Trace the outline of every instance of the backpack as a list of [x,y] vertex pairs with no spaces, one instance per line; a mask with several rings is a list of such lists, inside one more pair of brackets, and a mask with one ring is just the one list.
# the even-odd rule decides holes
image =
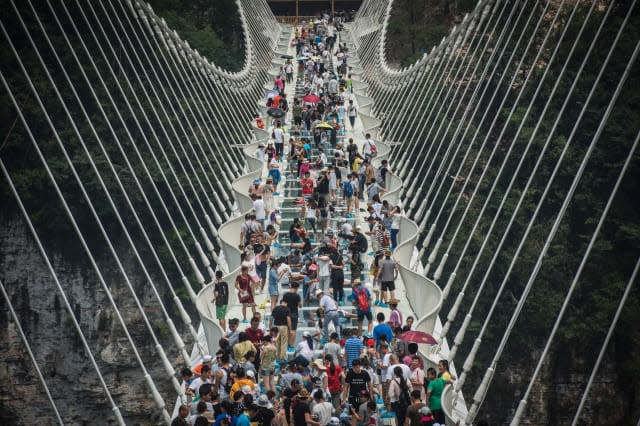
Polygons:
[[401,384],[397,381],[396,382],[400,386],[401,390],[401,391],[398,397],[397,403],[401,408],[403,411],[411,405],[411,401],[410,396],[408,391],[408,387],[407,387],[403,389]]
[[232,369],[230,370],[226,368],[222,367],[222,369],[226,372],[227,376],[226,384],[224,385],[224,389],[227,394],[230,394],[231,390],[232,387],[235,382],[237,376],[235,370]]
[[363,253],[367,252],[368,247],[368,243],[366,239],[363,236],[359,239],[358,243],[360,247],[360,252]]
[[352,186],[350,181],[348,181],[343,183],[344,195],[346,197],[350,197],[354,195],[353,186]]
[[357,306],[359,311],[364,312],[366,312],[370,310],[369,299],[369,297],[365,288],[361,288],[363,289],[356,289],[354,290],[357,302]]

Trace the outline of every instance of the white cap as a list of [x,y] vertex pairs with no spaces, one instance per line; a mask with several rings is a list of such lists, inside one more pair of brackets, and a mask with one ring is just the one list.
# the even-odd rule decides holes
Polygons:
[[251,370],[248,370],[246,374],[247,377],[255,377],[255,373]]
[[304,331],[303,333],[303,337],[309,337],[311,336],[309,332],[310,331]]
[[212,357],[209,355],[205,355],[203,358],[203,362],[210,362],[212,361]]

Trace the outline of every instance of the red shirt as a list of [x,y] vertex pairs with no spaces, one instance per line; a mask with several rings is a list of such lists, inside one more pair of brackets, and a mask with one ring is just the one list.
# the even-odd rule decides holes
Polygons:
[[255,331],[250,327],[245,330],[245,332],[250,341],[255,345],[255,344],[259,344],[261,340],[264,335],[263,331],[259,328],[258,327]]
[[311,179],[302,179],[302,194],[312,194],[313,192],[313,180]]
[[330,368],[327,367],[326,371],[328,378],[327,385],[328,383],[328,388],[330,392],[337,392],[341,391],[341,384],[340,375],[343,371],[339,365],[334,365],[334,374],[331,374]]

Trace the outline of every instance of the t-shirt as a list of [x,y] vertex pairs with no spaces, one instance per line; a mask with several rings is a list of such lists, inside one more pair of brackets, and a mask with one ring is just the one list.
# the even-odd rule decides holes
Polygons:
[[303,402],[298,402],[293,409],[293,414],[294,426],[307,426],[306,418],[305,414],[308,413],[310,414],[310,410],[308,404]]
[[421,426],[421,420],[423,416],[420,412],[420,409],[426,406],[423,402],[416,402],[418,403],[411,404],[408,408],[406,413],[406,417],[410,420],[409,426]]
[[334,364],[338,364],[339,362],[339,357],[341,350],[341,348],[339,344],[334,342],[329,342],[324,345],[324,351],[325,355],[331,355]]
[[287,292],[282,298],[286,303],[292,315],[297,315],[298,314],[298,310],[299,304],[301,301],[301,297],[297,293],[291,292]]
[[285,389],[290,387],[293,380],[297,380],[299,384],[303,384],[303,379],[301,375],[299,373],[295,373],[287,372],[288,373],[281,374],[279,384],[282,389]]
[[258,199],[253,202],[253,207],[255,211],[255,215],[257,220],[263,220],[265,219],[265,215],[264,202],[262,199]]
[[242,413],[243,414],[240,414],[236,420],[235,426],[251,426],[250,420],[246,414]]
[[367,188],[368,197],[368,201],[373,201],[374,196],[378,194],[382,188],[378,183],[372,183],[374,184],[370,184]]
[[287,319],[291,313],[290,309],[287,306],[279,305],[274,308],[272,314],[273,322],[275,326],[287,326],[288,324]]
[[384,282],[394,281],[395,277],[394,270],[395,272],[396,262],[391,258],[386,258],[386,257],[379,262],[379,266],[382,270],[381,275],[381,281]]
[[341,384],[340,375],[343,371],[341,367],[337,365],[337,361],[334,361],[334,371],[333,375],[328,367],[327,367],[326,373],[328,378],[327,382],[328,388],[330,392],[339,392],[341,389]]
[[277,270],[278,275],[282,274],[284,271],[284,273],[279,280],[279,284],[289,284],[289,279],[291,274],[291,270],[289,266],[285,263],[281,263],[283,264],[280,264]]
[[324,401],[325,402],[315,404],[313,408],[313,414],[318,416],[318,422],[323,425],[327,425],[331,418],[333,409],[333,405],[331,403]]
[[311,179],[302,179],[301,183],[302,185],[302,193],[305,195],[309,195],[313,193],[313,180]]
[[282,129],[280,128],[275,128],[273,131],[275,143],[284,143],[284,133]]
[[408,381],[410,381],[411,377],[411,373],[410,367],[402,363],[398,363],[400,364],[390,365],[388,366],[386,375],[385,380],[394,380],[395,376],[394,371],[396,367],[400,367],[402,369],[404,378]]
[[358,151],[358,148],[356,144],[351,144],[347,146],[347,152],[348,152],[350,157],[355,157]]
[[345,383],[349,384],[349,396],[359,396],[362,390],[367,390],[367,385],[371,380],[370,376],[366,371],[362,370],[358,373],[356,373],[351,369],[346,376]]
[[226,282],[216,282],[215,284],[214,291],[218,293],[217,298],[216,296],[215,302],[216,306],[223,306],[228,304],[228,298],[229,294],[228,285]]
[[318,268],[318,275],[322,277],[325,277],[330,275],[330,259],[323,260],[320,256],[317,260]]
[[433,410],[437,409],[441,409],[441,397],[444,387],[446,383],[442,378],[437,378],[437,379],[430,381],[428,387],[428,391],[432,391],[429,400],[429,404],[431,409]]
[[348,357],[348,367],[351,368],[352,361],[359,358],[361,351],[364,347],[361,340],[356,337],[350,337],[345,344],[345,350]]
[[272,410],[265,407],[259,407],[255,417],[252,420],[256,422],[259,425],[266,426],[270,426],[275,416]]
[[390,326],[384,323],[376,325],[373,329],[373,336],[376,340],[378,346],[381,342],[381,338],[383,335],[386,336],[386,342],[389,343],[393,334],[392,330]]

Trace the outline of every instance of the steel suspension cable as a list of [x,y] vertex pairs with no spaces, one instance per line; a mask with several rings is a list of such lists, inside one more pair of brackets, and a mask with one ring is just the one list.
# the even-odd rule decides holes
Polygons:
[[[98,377],[100,384],[104,391],[108,401],[119,425],[124,426],[125,424],[118,406],[116,405],[93,354],[90,348],[65,292],[36,231],[28,213],[9,173],[3,161],[0,157],[0,167],[9,185],[11,191],[16,200],[22,214],[29,229],[53,279],[60,294],[67,312],[73,323],[75,329],[78,334],[82,344]],[[21,120],[24,125],[24,120]]]
[[602,345],[597,359],[590,376],[571,424],[571,426],[577,426],[582,410],[584,406],[591,387],[593,383],[600,364],[608,347],[609,342],[612,336],[627,299],[632,288],[635,283],[638,272],[640,268],[640,256],[637,261],[632,274],[625,288],[625,290],[619,303],[613,319],[608,330],[604,341]]
[[[543,157],[539,156],[521,193],[520,197],[498,244],[486,269],[471,306],[454,340],[455,345],[451,348],[449,359],[453,359],[457,353],[457,349],[464,339],[466,331],[485,285],[496,261],[508,236],[536,174],[542,162]],[[583,60],[559,111],[543,146],[543,150],[547,149],[565,111],[568,105],[574,90],[593,50],[597,39],[607,19],[603,19],[597,32]],[[559,155],[551,175],[547,182],[544,192],[537,203],[536,210],[530,221],[521,243],[526,237],[531,228],[537,214],[549,191],[551,184],[561,165],[571,144],[572,139],[568,139]],[[580,116],[584,115],[589,101],[595,92],[597,86],[611,57],[611,53],[616,45],[626,25],[626,20],[619,28],[614,42],[610,49],[609,54],[601,66],[598,75],[591,88],[586,101],[581,109]],[[483,328],[469,353],[463,366],[463,372],[460,376],[457,387],[461,387],[465,380],[467,371],[471,369],[484,332]],[[485,321],[488,322],[506,285],[507,280],[504,278],[499,288]],[[625,19],[628,17],[636,2],[634,1]],[[577,128],[578,120],[573,125],[573,132]],[[467,275],[467,281],[471,279],[471,275]]]
[[[492,361],[474,397],[474,402],[467,417],[469,423],[474,419],[478,409],[485,396],[492,379],[495,369],[517,320],[539,271],[543,260],[562,220],[575,191],[597,142],[603,131],[604,127],[634,64],[640,50],[640,40],[636,45],[629,61],[603,116],[577,172],[544,244],[537,261],[507,327]],[[576,128],[575,126],[569,139],[574,137]]]
[[[105,292],[112,306],[125,335],[131,345],[135,358],[139,364],[147,385],[153,396],[154,401],[158,409],[162,412],[166,423],[170,424],[170,418],[165,408],[165,404],[145,366],[124,320],[112,296],[109,288],[80,229],[72,212],[44,156],[39,147],[27,121],[26,120],[12,91],[5,78],[4,73],[0,72],[0,78],[4,86],[19,114],[22,122],[36,151],[59,198],[63,205],[66,214],[71,222],[75,232],[78,237]],[[140,309],[144,318],[146,318],[144,311]],[[50,121],[49,117],[45,115],[45,118]],[[124,273],[125,281],[128,281],[125,274]],[[112,252],[116,253],[111,245]],[[139,303],[137,297],[133,298]],[[106,240],[109,246],[110,241]],[[151,337],[156,337],[153,333]],[[91,203],[88,207],[92,208]]]
[[[38,363],[35,357],[28,340],[23,330],[18,317],[13,307],[11,300],[6,291],[2,281],[0,278],[0,290],[9,308],[10,313],[14,320],[17,329],[31,361],[34,367],[39,380],[43,386],[49,402],[54,412],[57,421],[61,426],[64,425],[57,406],[53,398],[46,381],[41,371]],[[4,164],[0,163],[5,173]]]
[[575,274],[553,326],[542,353],[539,358],[535,369],[530,380],[524,395],[520,401],[515,414],[511,422],[511,426],[518,426],[521,418],[526,409],[527,401],[538,375],[547,356],[551,345],[568,306],[587,261],[611,206],[630,163],[636,151],[637,146],[640,139],[640,132],[638,132],[632,146],[615,183],[604,208],[577,270]]

